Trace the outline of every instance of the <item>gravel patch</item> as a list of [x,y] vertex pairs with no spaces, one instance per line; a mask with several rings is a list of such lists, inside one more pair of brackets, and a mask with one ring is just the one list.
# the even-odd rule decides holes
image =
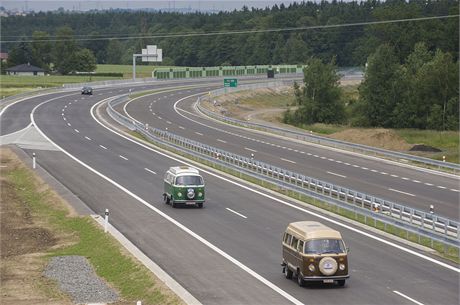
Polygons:
[[44,272],[44,275],[49,278],[57,281],[61,290],[69,294],[74,302],[78,304],[97,303],[110,303],[118,301],[118,294],[96,275],[92,267],[84,256],[58,256],[51,259]]

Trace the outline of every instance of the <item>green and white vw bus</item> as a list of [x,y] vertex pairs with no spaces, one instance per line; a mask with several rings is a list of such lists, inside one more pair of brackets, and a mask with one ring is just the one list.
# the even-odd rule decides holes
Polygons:
[[164,200],[166,204],[171,204],[175,209],[180,204],[191,205],[195,205],[201,209],[205,200],[205,189],[204,180],[197,169],[186,166],[178,166],[176,167],[170,167],[168,171],[165,173],[164,180]]

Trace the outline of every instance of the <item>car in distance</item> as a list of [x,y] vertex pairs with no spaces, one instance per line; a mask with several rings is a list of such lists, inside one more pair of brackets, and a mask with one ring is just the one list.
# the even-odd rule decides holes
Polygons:
[[197,169],[186,166],[178,166],[174,167],[170,167],[166,172],[164,176],[164,191],[163,196],[165,204],[171,204],[173,208],[176,208],[179,204],[192,205],[202,208],[205,201],[205,189],[204,180]]
[[92,91],[93,91],[92,87],[86,86],[81,89],[81,94],[84,95],[92,95]]
[[288,279],[295,277],[299,286],[303,286],[308,282],[336,283],[340,286],[345,286],[345,280],[349,278],[348,270],[349,270],[347,257],[348,251],[340,233],[318,222],[310,221],[291,222],[287,227],[284,234],[282,242],[282,252],[283,258],[282,263],[284,276]]

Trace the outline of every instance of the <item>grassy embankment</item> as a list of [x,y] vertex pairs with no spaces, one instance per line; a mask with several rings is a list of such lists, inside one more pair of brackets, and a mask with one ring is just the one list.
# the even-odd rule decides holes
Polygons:
[[[49,240],[56,241],[57,244],[50,243],[47,247],[29,249],[28,253],[32,258],[24,258],[23,246],[18,245],[22,261],[29,259],[38,259],[42,270],[51,256],[74,255],[84,256],[90,261],[96,272],[100,276],[119,292],[122,300],[116,304],[133,304],[138,300],[142,300],[142,304],[181,304],[180,299],[175,295],[147,269],[131,256],[109,235],[104,233],[91,217],[73,215],[65,204],[45,185],[34,177],[34,173],[17,161],[12,162],[12,157],[7,157],[3,149],[1,164],[7,169],[2,169],[1,175],[2,185],[2,194],[9,194],[8,198],[13,198],[2,203],[2,210],[6,211],[8,207],[15,212],[9,218],[24,214],[18,211],[25,210],[29,221],[20,220],[14,221],[2,219],[2,231],[10,230],[16,234],[25,230],[21,226],[27,225],[44,231],[51,232]],[[37,296],[54,303],[68,303],[68,297],[59,292],[55,284],[44,278],[39,270],[32,274],[28,274],[31,268],[25,268],[22,262],[19,266],[8,264],[15,259],[11,257],[2,262],[2,270],[8,274],[20,272],[12,277],[13,282],[24,276],[23,282],[32,282],[31,286],[35,291],[29,291],[21,293],[21,301],[28,295],[35,301]],[[2,290],[2,295],[11,297],[14,292],[5,290],[11,285],[6,282]],[[31,234],[27,234],[19,239],[29,239]],[[13,251],[11,245],[8,250]]]
[[[96,76],[79,76],[75,75],[69,76],[70,75],[62,76],[58,75],[42,76],[22,76],[0,75],[0,98],[18,94],[43,88],[59,87],[67,83],[80,83],[107,80],[122,79],[118,77]],[[95,73],[123,73],[123,78],[127,79],[132,78],[132,65],[98,65]],[[154,66],[150,66],[136,65],[136,76],[139,78],[151,77]]]
[[[390,142],[395,141],[393,147],[401,146],[401,149],[393,148],[388,148],[392,150],[397,150],[438,160],[442,160],[444,155],[447,162],[460,163],[459,156],[459,132],[455,131],[418,130],[414,129],[392,129],[364,128],[354,128],[344,125],[317,124],[296,126],[323,136],[384,148],[392,147]],[[255,114],[264,109],[264,113],[255,115],[258,119],[281,124],[283,110],[289,105],[293,105],[294,99],[292,90],[286,91],[272,92],[268,93],[262,90],[261,94],[247,93],[242,93],[219,97],[218,99],[224,108],[228,110],[228,114],[241,119],[246,117],[251,112]],[[403,148],[411,147],[415,144],[422,144],[440,149],[442,152],[435,153],[419,152],[411,152]],[[358,95],[357,86],[344,86],[346,97],[356,99]],[[376,138],[382,138],[382,129],[385,134],[384,140],[376,142]],[[270,109],[276,109],[277,107],[279,111],[271,112]],[[237,99],[238,103],[234,103]]]

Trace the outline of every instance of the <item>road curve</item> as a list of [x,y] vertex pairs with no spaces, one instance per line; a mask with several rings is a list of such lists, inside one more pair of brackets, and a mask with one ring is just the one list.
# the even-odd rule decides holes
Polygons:
[[[104,128],[92,118],[90,110],[95,103],[115,94],[108,92],[100,96],[82,97],[78,95],[51,100],[35,108],[32,118],[42,133],[68,153],[42,151],[38,152],[39,163],[85,202],[96,213],[102,214],[106,207],[110,209],[112,224],[204,304],[287,304],[298,301],[305,304],[336,304],[339,298],[341,304],[413,304],[411,299],[423,304],[457,304],[459,288],[458,270],[426,256],[420,250],[410,249],[386,240],[380,240],[359,229],[312,212],[294,203],[259,193],[244,185],[240,185],[212,173],[203,172],[207,182],[208,200],[204,209],[174,209],[162,203],[162,175],[167,168],[180,162],[152,150],[138,145]],[[298,220],[317,220],[341,231],[351,251],[350,255],[351,277],[345,288],[313,285],[307,288],[299,288],[295,282],[284,279],[280,268],[281,252],[280,237],[287,223]],[[236,211],[248,218],[243,218],[228,210]],[[16,107],[27,106],[19,102]]]

